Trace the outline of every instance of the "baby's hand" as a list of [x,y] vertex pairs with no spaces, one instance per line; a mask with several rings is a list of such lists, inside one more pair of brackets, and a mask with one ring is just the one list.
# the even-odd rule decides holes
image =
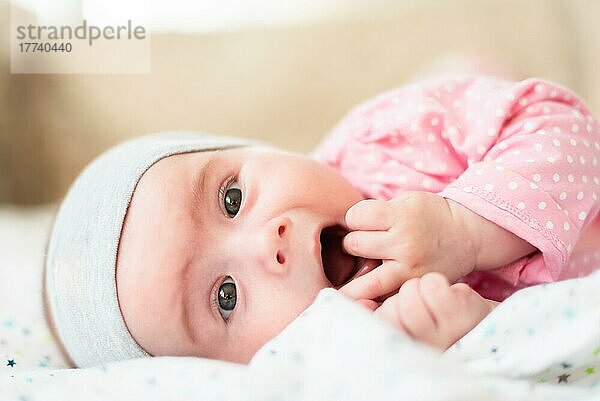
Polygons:
[[433,193],[413,191],[408,191],[389,201],[364,200],[351,207],[346,214],[346,224],[351,231],[344,237],[343,246],[348,253],[370,259],[378,259],[383,261],[382,265],[367,273],[351,281],[339,290],[354,299],[378,299],[394,292],[407,280],[414,277],[419,277],[428,272],[441,272],[452,282],[470,272],[475,268],[476,254],[476,245],[456,208],[458,204]]
[[444,276],[438,273],[427,273],[423,277],[410,279],[404,283],[396,294],[386,299],[378,308],[373,301],[362,302],[365,306],[375,309],[374,313],[404,331],[415,339],[443,350],[448,348],[472,329],[486,316],[491,312],[497,303],[483,298],[468,286],[462,283],[450,285]]

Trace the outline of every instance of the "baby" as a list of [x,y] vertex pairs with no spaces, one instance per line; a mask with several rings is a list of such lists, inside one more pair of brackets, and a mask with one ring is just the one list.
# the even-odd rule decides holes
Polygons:
[[418,340],[445,349],[475,326],[500,301],[519,288],[587,273],[576,266],[564,270],[575,245],[598,214],[600,128],[585,106],[570,92],[552,83],[533,79],[515,83],[484,77],[444,77],[387,92],[351,111],[309,158],[241,139],[185,133],[137,138],[112,149],[88,166],[72,186],[57,215],[48,247],[45,284],[49,310],[57,335],[75,365],[83,367],[116,360],[153,355],[191,355],[246,363],[265,342],[273,338],[309,305],[323,287],[335,287]]

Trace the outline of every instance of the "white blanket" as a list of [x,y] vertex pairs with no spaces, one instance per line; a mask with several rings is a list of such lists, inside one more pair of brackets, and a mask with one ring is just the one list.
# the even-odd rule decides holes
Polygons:
[[0,399],[29,401],[106,400],[332,400],[572,400],[600,400],[600,271],[589,277],[529,288],[518,292],[500,305],[473,330],[446,352],[442,353],[417,343],[332,289],[322,290],[314,303],[276,338],[264,346],[247,366],[197,358],[167,357],[131,360],[88,369],[44,369],[3,374],[0,378]]

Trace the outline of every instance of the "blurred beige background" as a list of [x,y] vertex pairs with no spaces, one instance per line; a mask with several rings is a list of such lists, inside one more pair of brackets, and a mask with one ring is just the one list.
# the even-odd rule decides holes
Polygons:
[[232,135],[258,137],[291,150],[308,152],[349,108],[371,96],[414,79],[424,69],[460,54],[476,55],[519,77],[538,76],[553,80],[572,88],[584,98],[596,114],[600,115],[600,39],[600,0],[564,0],[358,1],[338,1],[340,7],[314,12],[319,18],[308,18],[293,24],[265,27],[246,27],[206,33],[151,32],[152,73],[148,74],[114,75],[72,74],[11,74],[8,52],[10,12],[8,2],[0,5],[0,202],[29,205],[58,201],[86,163],[108,147],[128,137],[161,130],[192,129]]

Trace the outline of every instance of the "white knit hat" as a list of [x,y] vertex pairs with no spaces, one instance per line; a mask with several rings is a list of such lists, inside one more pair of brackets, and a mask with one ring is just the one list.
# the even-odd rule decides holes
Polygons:
[[57,334],[74,363],[80,367],[88,367],[114,361],[150,356],[133,338],[126,326],[118,304],[116,282],[116,257],[122,228],[128,207],[137,183],[146,170],[162,158],[177,154],[237,147],[259,143],[246,139],[210,135],[192,132],[174,132],[154,134],[135,138],[125,142],[105,152],[86,167],[72,185],[58,211],[50,236],[46,258],[45,284],[50,314],[54,322]]

